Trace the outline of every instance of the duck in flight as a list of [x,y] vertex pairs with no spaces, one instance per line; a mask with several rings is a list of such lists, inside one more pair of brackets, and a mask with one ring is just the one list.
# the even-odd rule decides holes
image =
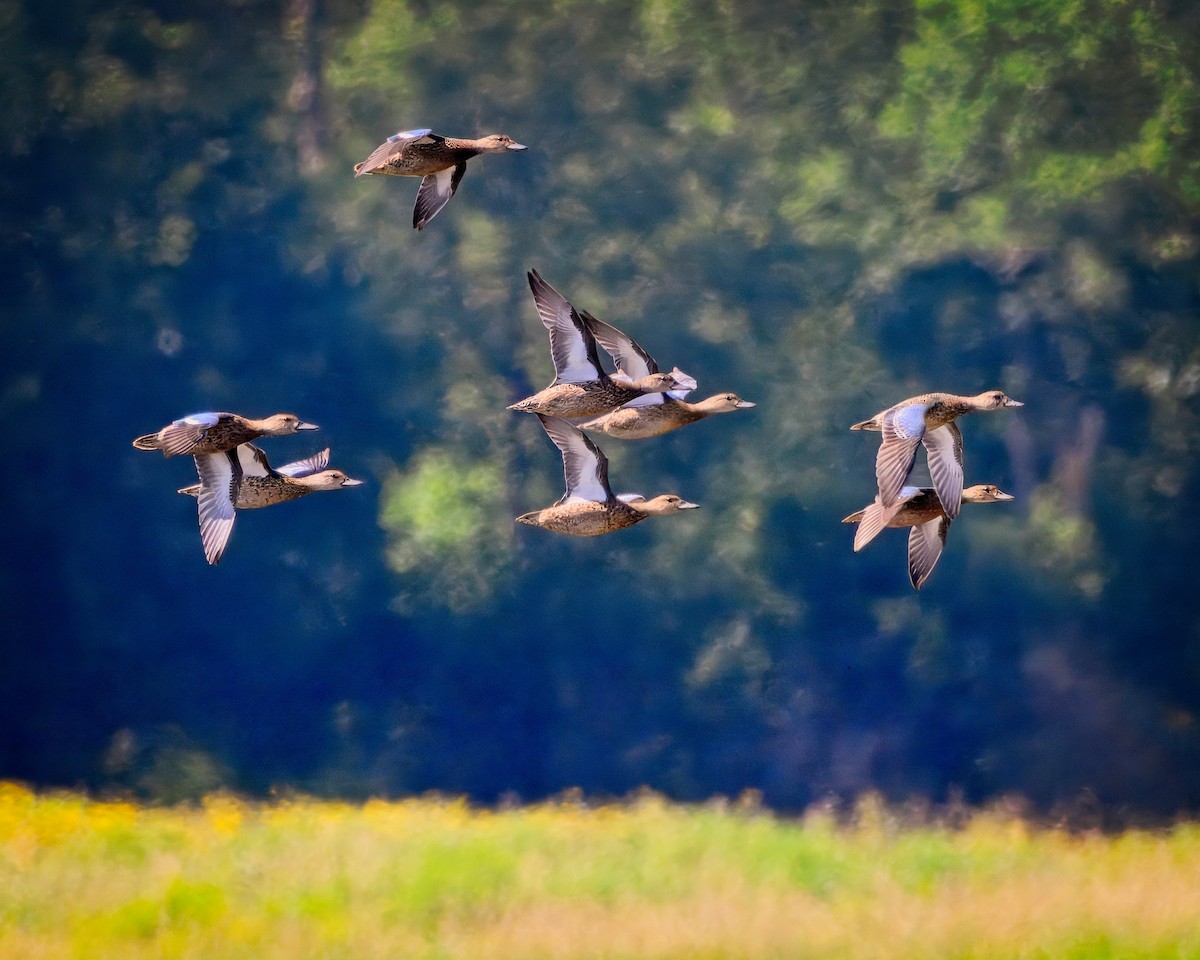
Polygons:
[[302,497],[314,492],[333,490],[361,485],[363,481],[350,478],[340,470],[327,469],[329,454],[328,448],[311,457],[273,469],[264,452],[248,441],[230,450],[194,456],[200,482],[181,489],[179,493],[196,497],[198,501],[199,524],[204,552],[209,564],[219,564],[231,536],[237,510],[262,508]]
[[189,415],[174,421],[156,432],[139,437],[132,442],[134,447],[143,450],[161,450],[166,458],[181,454],[198,455],[222,452],[264,436],[279,436],[318,429],[318,425],[302,421],[293,413],[278,413],[262,419],[254,419],[227,412],[204,412]]
[[590,417],[604,413],[645,394],[695,387],[695,381],[676,368],[671,374],[660,372],[650,356],[641,351],[635,368],[640,375],[636,377],[621,369],[611,376],[601,366],[595,337],[573,305],[533,269],[527,275],[540,319],[548,331],[555,376],[551,384],[537,393],[509,406],[512,410],[570,418]]
[[475,139],[446,137],[434,134],[428,127],[395,133],[371,152],[366,160],[354,167],[356,178],[367,174],[422,177],[414,208],[413,227],[420,231],[436,216],[454,195],[465,172],[467,160],[482,154],[518,152],[528,149],[505,134],[493,134]]
[[853,425],[850,429],[881,431],[882,437],[876,460],[876,473],[879,500],[886,510],[896,510],[900,492],[911,471],[918,446],[924,444],[933,486],[948,518],[952,521],[958,514],[963,486],[962,437],[955,419],[969,413],[1024,406],[998,390],[990,390],[972,397],[943,393],[930,393],[907,399],[880,412],[869,419]]
[[[893,512],[886,511],[877,496],[873,503],[843,519],[842,523],[858,523],[854,544],[856,552],[866,546],[884,527],[909,528],[908,561],[910,580],[915,589],[920,590],[932,572],[941,556],[952,520],[946,515],[941,501],[932,487],[902,486],[898,497],[899,509]],[[985,503],[1011,501],[1016,498],[991,484],[979,484],[961,490],[961,501],[965,503]]]
[[648,500],[640,494],[614,495],[609,484],[607,458],[594,442],[573,425],[560,418],[537,414],[545,430],[562,455],[566,489],[563,497],[551,506],[518,516],[517,522],[538,526],[555,532],[577,536],[598,536],[631,526],[651,516],[667,515],[699,507],[675,494],[663,494]]

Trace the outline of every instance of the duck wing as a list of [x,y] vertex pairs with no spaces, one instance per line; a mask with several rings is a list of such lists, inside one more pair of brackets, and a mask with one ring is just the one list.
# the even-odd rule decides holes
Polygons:
[[561,452],[564,466],[565,494],[557,503],[582,500],[604,503],[613,499],[607,475],[608,465],[606,456],[581,430],[561,418],[537,414],[547,434]]
[[423,177],[417,194],[413,216],[413,225],[415,229],[420,230],[437,215],[453,196],[466,170],[466,161],[460,161],[453,166]]
[[272,468],[264,451],[253,443],[247,442],[239,445],[230,452],[231,458],[235,458],[237,466],[238,480],[243,476],[260,477],[279,476],[279,472]]
[[424,128],[399,132],[390,136],[381,144],[373,150],[366,160],[355,167],[355,177],[372,173],[402,155],[407,147],[418,142],[430,144],[445,139],[432,134],[431,129]]
[[216,412],[200,412],[174,421],[159,431],[157,438],[157,448],[162,450],[166,456],[188,453],[204,438],[208,431],[229,415]]
[[925,414],[928,406],[922,404],[907,404],[898,408],[889,409],[880,417],[882,437],[876,460],[876,472],[880,501],[886,507],[895,503],[912,467],[917,447],[925,434]]
[[529,270],[527,277],[541,321],[549,332],[552,358],[555,369],[555,382],[586,383],[604,380],[606,375],[601,370],[595,338],[570,302],[534,270]]
[[914,526],[910,529],[908,551],[908,564],[911,584],[919,591],[932,572],[942,554],[951,520],[947,517],[941,516]]
[[236,515],[235,504],[242,471],[235,451],[226,451],[221,453],[205,454],[194,457],[200,482],[195,491],[198,502],[198,516],[203,549],[209,563],[215,565],[219,562],[226,548],[231,535]]
[[[617,370],[622,371],[633,380],[638,380],[661,371],[653,357],[633,339],[618,329],[585,311],[580,311],[580,317],[599,344],[611,358]],[[696,380],[676,367],[670,372],[677,384],[677,390],[671,391],[669,395],[676,399],[682,399],[698,386]],[[644,394],[650,403],[662,403],[662,394]]]
[[877,495],[873,502],[861,510],[843,519],[844,523],[859,523],[855,534],[853,549],[857,553],[870,543],[882,530],[886,528],[905,506],[920,492],[916,487],[904,486],[895,503],[885,508]]
[[956,423],[952,421],[924,434],[922,441],[926,449],[928,465],[933,485],[946,516],[952,521],[959,514],[963,485],[963,444],[961,432]]
[[636,341],[618,329],[585,311],[581,311],[579,315],[600,346],[608,353],[617,369],[623,371],[635,381],[660,371],[657,363]]
[[276,472],[290,478],[300,478],[309,476],[327,468],[330,455],[330,448],[325,449],[312,456],[277,468]]

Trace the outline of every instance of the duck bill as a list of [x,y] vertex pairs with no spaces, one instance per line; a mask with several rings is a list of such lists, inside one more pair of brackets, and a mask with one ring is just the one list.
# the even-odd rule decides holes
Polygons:
[[754,402],[744,400],[740,400],[736,405],[736,408],[741,409],[755,408],[758,405]]
[[1002,491],[997,491],[994,495],[994,500],[998,502],[1011,501],[1016,500],[1015,496],[1006,493]]
[[311,431],[318,430],[319,426],[315,424],[306,422],[302,422],[297,425],[296,430],[299,431]]
[[696,503],[684,501],[677,505],[677,509],[681,510],[694,509],[698,509],[701,505]]
[[1008,407],[1020,407],[1024,406],[1024,402],[1017,401],[1010,398],[1007,398],[1004,405]]
[[354,486],[363,485],[364,481],[356,479],[348,478],[342,482],[341,487],[350,487]]
[[523,151],[528,149],[527,145],[523,145],[518,143],[512,143],[507,146],[508,151]]

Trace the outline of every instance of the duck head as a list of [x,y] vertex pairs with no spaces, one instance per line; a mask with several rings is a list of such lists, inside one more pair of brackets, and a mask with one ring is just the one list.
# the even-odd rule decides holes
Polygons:
[[501,153],[513,151],[524,151],[528,147],[516,142],[506,134],[493,134],[479,139],[477,143],[480,150],[485,153]]
[[991,390],[978,395],[975,400],[980,410],[994,410],[1003,407],[1020,407],[1024,404],[1009,397],[1001,390]]
[[299,431],[309,431],[319,429],[318,425],[302,421],[293,413],[278,413],[264,419],[261,424],[266,434],[273,436],[280,436],[292,434]]
[[994,485],[990,484],[980,484],[963,489],[962,498],[963,502],[978,503],[1013,501],[1015,497],[1004,492]]
[[689,502],[675,494],[661,494],[649,500],[639,497],[626,501],[628,505],[643,514],[661,516],[684,510],[699,508],[699,504]]

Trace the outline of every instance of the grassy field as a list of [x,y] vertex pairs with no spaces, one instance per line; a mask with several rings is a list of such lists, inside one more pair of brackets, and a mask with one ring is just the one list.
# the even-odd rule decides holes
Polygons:
[[851,827],[818,815],[786,821],[752,809],[675,806],[653,797],[595,807],[569,801],[496,811],[435,799],[355,805],[302,799],[258,805],[219,795],[196,807],[159,808],[90,800],[75,794],[35,794],[18,786],[0,784],[0,958],[149,958],[484,960],[488,958],[671,958],[675,960],[798,958],[1200,958],[1200,825],[1106,837],[1035,829],[1010,816],[980,812],[955,829],[924,826],[901,828],[879,804],[865,803]]

